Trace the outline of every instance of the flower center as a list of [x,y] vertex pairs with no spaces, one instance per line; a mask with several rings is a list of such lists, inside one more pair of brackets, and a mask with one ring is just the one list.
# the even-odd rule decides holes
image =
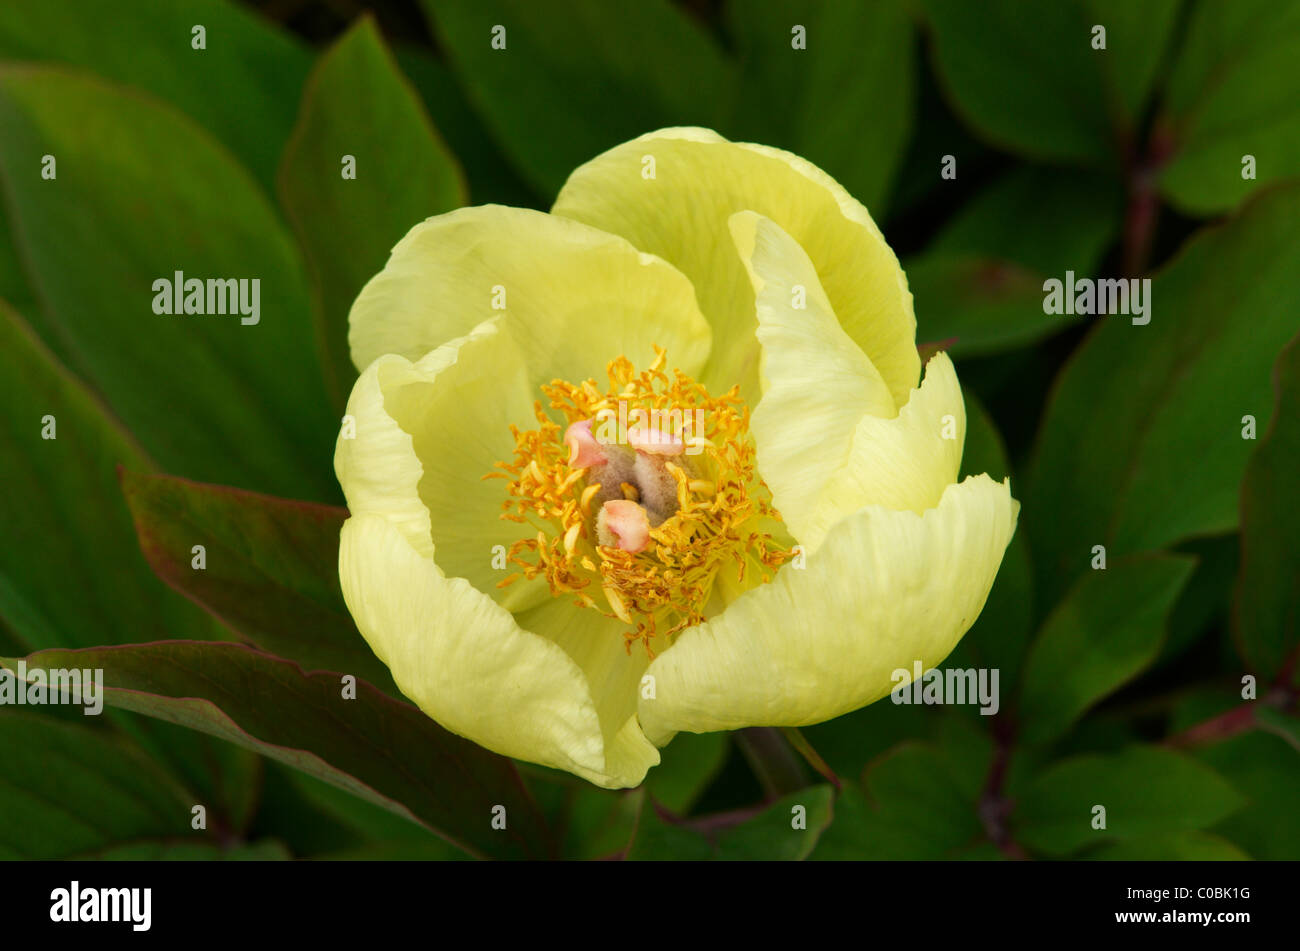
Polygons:
[[508,479],[502,518],[536,527],[536,536],[514,542],[507,560],[523,569],[499,582],[502,588],[523,578],[545,577],[554,596],[573,594],[577,603],[632,626],[624,635],[628,651],[640,640],[650,656],[683,629],[703,621],[712,604],[719,606],[746,588],[766,581],[791,555],[779,515],[771,504],[771,493],[756,473],[754,448],[748,432],[749,412],[735,389],[716,397],[680,370],[665,374],[666,352],[656,347],[656,360],[639,375],[625,356],[608,363],[609,389],[601,393],[593,379],[577,384],[556,380],[540,389],[565,422],[558,423],[535,401],[536,430],[511,429],[516,442],[513,461],[484,476]]

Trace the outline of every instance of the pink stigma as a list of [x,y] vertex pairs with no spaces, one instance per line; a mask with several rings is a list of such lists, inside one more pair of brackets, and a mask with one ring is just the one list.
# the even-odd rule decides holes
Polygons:
[[592,420],[588,419],[571,424],[567,429],[564,440],[570,451],[568,465],[578,468],[586,468],[605,463],[607,458],[591,431]]
[[650,527],[646,509],[637,503],[629,500],[611,500],[604,503],[597,517],[597,533],[601,544],[612,546],[616,544],[621,550],[637,554],[648,546]]

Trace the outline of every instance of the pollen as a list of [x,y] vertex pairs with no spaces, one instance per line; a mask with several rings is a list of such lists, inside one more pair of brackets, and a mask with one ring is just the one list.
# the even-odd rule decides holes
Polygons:
[[656,346],[656,359],[639,374],[625,356],[607,364],[608,385],[603,391],[592,378],[578,383],[556,380],[540,388],[543,398],[534,402],[535,429],[510,428],[515,441],[514,457],[483,477],[506,479],[502,518],[537,530],[509,547],[507,560],[521,569],[498,584],[502,588],[521,579],[545,578],[553,595],[623,622],[626,650],[639,643],[651,658],[685,629],[704,621],[717,601],[768,580],[791,556],[788,539],[767,487],[758,476],[747,408],[735,387],[716,397],[680,369],[666,373],[667,354]]

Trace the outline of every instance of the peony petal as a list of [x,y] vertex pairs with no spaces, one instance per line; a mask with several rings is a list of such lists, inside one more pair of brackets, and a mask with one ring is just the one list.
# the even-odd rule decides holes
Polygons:
[[527,361],[531,389],[557,378],[576,382],[593,377],[603,384],[607,362],[623,354],[641,368],[654,359],[653,344],[666,348],[670,366],[695,375],[707,357],[711,335],[686,278],[664,261],[637,251],[626,240],[566,219],[528,210],[489,205],[462,209],[429,219],[413,228],[395,247],[384,269],[367,283],[351,309],[349,338],[354,362],[360,370],[382,355],[394,353],[414,360],[490,318],[504,316],[502,329],[515,338]]
[[510,613],[463,579],[450,579],[430,560],[416,552],[397,529],[377,514],[354,515],[343,524],[340,553],[340,574],[345,599],[360,631],[377,655],[389,667],[400,690],[442,726],[500,754],[569,771],[600,785],[614,788],[639,784],[646,769],[627,771],[622,737],[612,750],[620,759],[610,767],[598,715],[582,672],[557,644],[520,628]]
[[500,519],[506,497],[502,479],[482,479],[498,461],[511,459],[514,445],[509,425],[536,425],[522,357],[510,337],[500,330],[500,318],[483,323],[468,336],[451,341],[414,363],[396,354],[373,361],[355,385],[347,410],[355,421],[355,438],[339,438],[334,465],[351,514],[380,514],[399,529],[418,554],[433,558],[448,576],[464,578],[514,611],[550,596],[542,579],[501,589],[495,586],[507,575],[498,552],[536,529]]
[[616,619],[604,617],[593,610],[575,605],[571,598],[549,598],[536,607],[516,615],[518,624],[560,646],[582,671],[600,720],[607,761],[606,771],[612,777],[620,777],[628,787],[637,785],[649,769],[660,762],[659,749],[646,738],[637,716],[637,699],[649,659],[639,644],[629,652],[623,635],[629,626]]
[[867,505],[878,505],[921,513],[938,505],[943,495],[959,476],[966,426],[964,403],[954,366],[946,353],[936,353],[926,364],[924,380],[894,420],[865,415],[853,432],[847,459],[826,486],[807,532],[806,550],[815,551],[835,523]]
[[[433,544],[428,511],[420,499],[418,489],[422,469],[410,436],[393,420],[384,408],[384,384],[391,386],[400,381],[426,378],[404,357],[394,355],[379,359],[366,368],[354,385],[347,404],[343,428],[337,441],[334,462],[336,476],[352,514],[380,514],[396,527],[417,552],[426,557],[433,557]],[[429,357],[450,360],[458,347],[443,347]]]
[[[915,347],[916,326],[905,278],[897,260],[865,208],[824,172],[797,156],[771,147],[731,142],[706,129],[678,128],[660,130],[614,148],[575,170],[558,196],[552,212],[622,236],[640,249],[670,261],[691,280],[718,342],[702,381],[717,391],[740,382],[745,399],[757,398],[758,370],[753,291],[728,236],[728,219],[736,212],[751,210],[772,218],[806,250],[846,333],[861,346],[887,382],[896,404],[903,405],[918,380],[920,364]],[[646,156],[654,159],[654,178],[643,176]]]
[[[509,425],[532,423],[532,405],[521,355],[497,318],[444,345],[415,363],[395,354],[379,358],[361,375],[348,408],[355,418],[356,438],[338,440],[336,467],[352,516],[343,531],[357,536],[340,558],[348,606],[371,647],[389,665],[400,688],[441,724],[498,752],[572,771],[599,784],[614,787],[636,785],[660,757],[636,723],[636,687],[647,661],[624,650],[621,624],[551,596],[543,579],[496,588],[507,572],[494,567],[493,547],[533,533],[535,529],[499,519],[505,494],[501,480],[482,480],[495,460],[509,457],[514,444]],[[498,697],[487,678],[501,676],[500,639],[520,656],[519,664],[545,663],[560,670],[544,674],[542,686],[559,683],[584,710],[578,721],[568,706],[561,725],[547,711],[556,698],[531,694],[519,700],[519,719],[532,722],[535,705],[542,705],[541,737],[529,727],[517,736],[486,711],[511,706],[509,680]],[[484,637],[482,667],[469,659],[475,650],[462,641]],[[582,738],[575,748],[574,730],[594,732]],[[446,678],[453,676],[458,688],[449,691]]]
[[720,615],[684,633],[647,668],[655,683],[655,698],[639,701],[641,723],[651,741],[661,744],[676,731],[707,732],[756,725],[801,727],[850,712],[887,695],[895,687],[893,672],[920,660],[927,669],[941,662],[979,615],[1014,529],[1020,505],[1010,495],[1009,481],[999,484],[981,474],[949,487],[937,507],[922,514],[871,506],[841,521],[803,570],[786,564],[771,582],[741,595]]
[[796,242],[774,222],[748,211],[732,217],[731,230],[755,291],[763,393],[751,417],[759,470],[774,495],[775,506],[806,553],[815,552],[836,522],[870,504],[921,512],[937,504],[945,489],[957,479],[965,433],[964,403],[950,358],[940,353],[928,363],[925,380],[899,412],[874,365],[841,329],[810,260]]

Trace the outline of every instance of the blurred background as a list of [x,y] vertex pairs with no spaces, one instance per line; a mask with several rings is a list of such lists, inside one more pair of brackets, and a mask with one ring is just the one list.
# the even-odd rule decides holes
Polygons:
[[[915,300],[919,341],[951,352],[968,401],[965,472],[1011,477],[1021,524],[984,613],[945,666],[998,668],[1001,710],[878,704],[776,742],[809,744],[842,784],[817,812],[814,842],[790,856],[757,826],[733,856],[841,858],[1300,858],[1300,737],[1296,664],[1300,524],[1290,495],[1300,468],[1300,4],[1267,0],[827,0],[445,1],[356,3],[346,0],[48,0],[0,5],[0,388],[4,540],[0,563],[0,655],[168,639],[250,640],[293,659],[293,644],[272,648],[167,571],[158,519],[181,517],[169,501],[122,483],[117,466],[335,506],[343,501],[331,469],[336,424],[355,374],[346,354],[346,313],[356,293],[411,224],[463,204],[500,203],[547,209],[571,170],[610,146],[663,126],[695,125],[796,152],[827,171],[868,207],[903,263]],[[261,755],[151,718],[0,708],[0,857],[463,857],[423,828]],[[648,794],[682,825],[780,799],[746,743],[717,735],[678,737],[648,781]],[[624,851],[646,795],[603,792],[545,770],[522,769],[566,856],[592,857]],[[236,321],[169,321],[148,311],[151,281],[182,268],[195,276],[261,276],[263,314],[254,347]],[[1150,322],[1044,313],[1044,280],[1091,277],[1152,279]],[[214,805],[211,831],[196,842],[158,803],[159,788]],[[367,173],[342,186],[335,155],[352,154]],[[692,857],[694,843],[666,836],[655,857]],[[332,550],[297,572],[328,574]],[[1089,824],[1096,803],[1112,814],[1106,830]],[[57,417],[58,441],[41,437],[45,414]],[[506,26],[506,49],[490,45],[494,25]],[[796,762],[809,785],[824,778]]]

